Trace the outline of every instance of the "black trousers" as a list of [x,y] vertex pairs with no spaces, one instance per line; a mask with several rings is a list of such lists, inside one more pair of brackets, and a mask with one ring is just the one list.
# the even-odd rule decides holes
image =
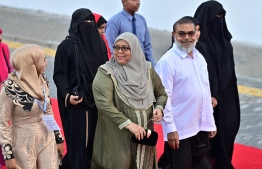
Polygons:
[[[195,169],[200,163],[202,161],[209,151],[210,147],[209,143],[209,139],[208,132],[201,131],[196,135],[186,139],[180,140],[180,142],[179,149],[175,150],[171,148],[168,144],[168,142],[165,142],[165,148],[164,150],[167,157],[169,161],[170,167],[170,169]],[[210,168],[211,169],[211,165],[208,165],[205,169],[209,168],[208,166],[210,166]]]

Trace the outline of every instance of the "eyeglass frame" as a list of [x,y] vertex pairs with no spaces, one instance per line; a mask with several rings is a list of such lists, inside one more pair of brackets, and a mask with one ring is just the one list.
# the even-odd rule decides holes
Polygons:
[[131,47],[129,46],[123,46],[119,47],[121,46],[115,46],[114,44],[113,49],[114,51],[119,52],[121,50],[123,52],[128,52],[126,51],[131,50]]

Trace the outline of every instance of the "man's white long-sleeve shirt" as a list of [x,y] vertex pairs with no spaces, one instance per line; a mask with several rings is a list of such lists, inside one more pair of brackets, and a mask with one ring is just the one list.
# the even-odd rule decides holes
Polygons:
[[167,134],[171,132],[177,131],[179,136],[180,140],[188,138],[195,135],[200,131],[215,131],[216,129],[213,114],[213,110],[212,106],[208,75],[207,66],[206,62],[203,56],[195,49],[193,51],[193,58],[183,51],[177,48],[175,43],[172,48],[164,54],[157,64],[155,68],[161,79],[168,97],[167,103],[164,110],[164,116],[162,121],[162,125],[164,136],[164,140],[167,141]]

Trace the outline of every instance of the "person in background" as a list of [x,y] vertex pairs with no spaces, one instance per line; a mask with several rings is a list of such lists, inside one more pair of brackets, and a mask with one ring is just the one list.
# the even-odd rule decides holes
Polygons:
[[201,4],[197,9],[194,16],[197,20],[201,22],[201,35],[199,40],[205,43],[208,47],[216,70],[218,85],[218,106],[215,107],[214,112],[214,116],[217,127],[218,133],[214,139],[211,139],[211,158],[213,158],[214,164],[216,169],[233,169],[232,161],[232,157],[234,148],[234,141],[240,126],[240,107],[238,91],[237,86],[237,80],[235,72],[234,56],[233,49],[231,42],[232,36],[227,27],[225,16],[226,12],[223,7],[219,2],[215,1],[208,1]]
[[[13,70],[13,69],[10,63],[10,54],[8,46],[6,43],[2,42],[2,36],[3,32],[1,28],[0,29],[0,91],[1,89],[2,83],[7,79],[9,72],[10,74]],[[5,165],[5,162],[3,156],[1,156],[2,154],[2,149],[0,144],[0,167]]]
[[75,11],[72,15],[71,23],[69,29],[69,35],[58,46],[55,58],[53,78],[57,88],[57,95],[60,114],[66,140],[67,148],[67,152],[62,161],[61,169],[90,169],[91,163],[94,136],[97,120],[97,110],[94,99],[92,89],[92,84],[97,71],[98,67],[103,64],[109,59],[106,50],[105,45],[98,31],[98,30],[93,13],[89,9],[81,8]]
[[140,6],[140,0],[121,0],[123,5],[123,10],[110,18],[107,24],[106,29],[106,38],[107,38],[111,53],[112,56],[113,52],[113,46],[116,38],[121,34],[125,32],[130,32],[136,35],[139,40],[140,44],[141,47],[144,53],[146,60],[152,63],[153,67],[155,66],[155,61],[153,56],[152,49],[149,32],[145,18],[141,15],[136,13],[138,10]]
[[195,49],[196,39],[194,22],[186,18],[182,18],[174,24],[172,34],[175,42],[172,48],[165,53],[158,62],[155,68],[162,81],[168,96],[168,100],[164,112],[165,116],[163,118],[162,122],[165,144],[165,154],[167,155],[171,169],[194,169],[202,160],[207,154],[209,150],[209,137],[214,137],[216,133],[216,128],[214,120],[208,76],[207,65],[203,56]]
[[7,169],[24,169],[28,168],[35,169],[58,169],[59,165],[59,156],[63,156],[63,138],[59,130],[52,131],[44,121],[44,117],[51,117],[54,121],[52,107],[49,96],[49,84],[44,74],[44,70],[47,65],[46,57],[44,48],[37,45],[30,44],[17,49],[11,54],[11,63],[15,71],[9,74],[8,78],[3,83],[0,95],[0,139],[2,147],[2,150]]
[[[9,50],[8,45],[3,42],[2,41],[2,36],[3,32],[1,28],[0,29],[0,85],[4,81],[7,79],[9,72],[10,74],[13,70],[13,69],[10,63],[10,54]],[[1,89],[1,85],[0,86],[0,90]]]
[[98,14],[94,13],[93,12],[95,19],[95,21],[97,25],[99,34],[101,35],[101,37],[103,40],[106,46],[108,56],[108,60],[110,60],[111,56],[110,47],[109,49],[108,42],[105,35],[104,35],[107,22],[104,17]]
[[[150,62],[146,61],[142,50],[139,44],[138,39],[134,34],[127,32],[118,36],[115,41],[113,49],[114,54],[110,61],[100,67],[94,80],[93,85],[93,89],[95,100],[98,110],[98,120],[94,143],[94,148],[91,169],[157,169],[155,146],[144,145],[132,142],[130,137],[134,136],[139,140],[145,137],[150,137],[150,130],[154,129],[154,121],[161,121],[163,114],[163,109],[166,103],[167,96],[160,79],[152,67]],[[145,129],[149,129],[146,135]]]

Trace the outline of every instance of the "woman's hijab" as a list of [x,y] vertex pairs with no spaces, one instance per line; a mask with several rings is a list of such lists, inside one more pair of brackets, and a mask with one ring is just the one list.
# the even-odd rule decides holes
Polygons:
[[197,20],[201,22],[201,35],[199,40],[207,44],[211,53],[211,55],[215,65],[217,74],[219,91],[223,91],[225,89],[232,78],[232,75],[234,75],[234,62],[233,49],[232,45],[230,41],[232,37],[227,27],[225,17],[226,12],[223,7],[219,2],[215,1],[208,1],[203,3],[198,7],[194,16]]
[[[81,8],[77,10],[73,13],[71,22],[69,30],[69,35],[66,39],[74,43],[76,52],[76,76],[79,84],[82,89],[84,97],[84,101],[89,108],[93,107],[95,104],[93,96],[92,88],[92,84],[95,76],[97,72],[98,67],[103,64],[107,61],[106,49],[102,45],[102,40],[99,34],[97,26],[94,21],[95,19],[93,13],[88,9]],[[90,20],[94,22],[82,22],[85,20]]]
[[97,23],[98,29],[102,24],[107,23],[107,22],[104,17],[96,13],[93,13],[93,14],[95,18],[95,22]]
[[49,90],[46,83],[45,83],[41,73],[44,68],[45,57],[46,57],[44,48],[41,47],[37,45],[31,44],[29,44],[15,50],[11,55],[11,64],[15,71],[9,74],[9,78],[15,82],[17,84],[27,93],[31,96],[37,99],[42,100],[44,99],[44,95],[41,84],[40,85],[41,80],[43,84],[47,93],[46,92],[47,97],[49,94]]
[[124,40],[129,44],[131,52],[131,58],[129,62],[124,65],[119,65],[113,57],[106,64],[106,66],[113,77],[116,81],[117,85],[116,89],[121,98],[131,107],[138,110],[145,110],[150,107],[155,99],[153,90],[152,85],[152,81],[150,75],[151,63],[147,62],[145,58],[144,54],[140,46],[140,44],[136,36],[131,33],[127,32],[120,35],[116,38],[115,43],[120,40]]
[[[98,28],[103,24],[108,22],[104,19],[104,17],[98,14],[94,13],[93,13],[95,18],[95,22],[97,23],[97,25]],[[106,46],[108,58],[109,61],[111,57],[110,47],[109,49],[108,42],[105,35],[103,33],[102,38]]]

